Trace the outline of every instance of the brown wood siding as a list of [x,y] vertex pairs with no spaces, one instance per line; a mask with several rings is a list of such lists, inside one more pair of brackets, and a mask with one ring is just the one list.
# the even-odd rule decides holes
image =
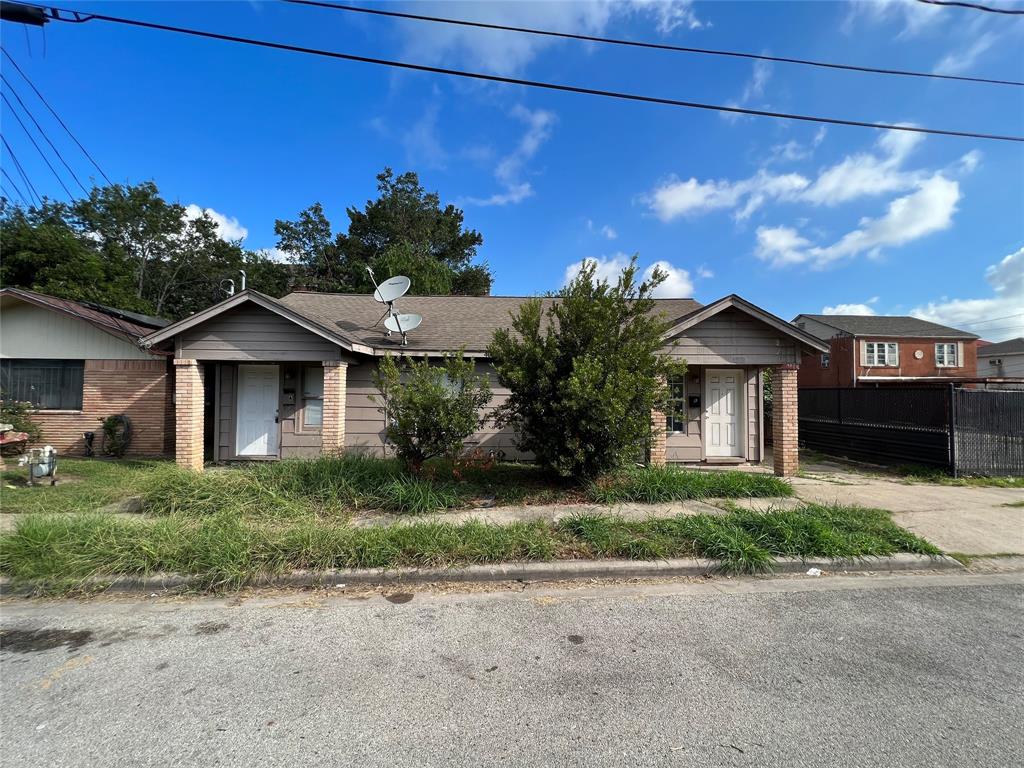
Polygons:
[[681,335],[671,340],[663,352],[685,359],[690,365],[725,366],[773,365],[800,362],[796,342],[767,325],[735,309],[728,309],[688,329]]
[[314,360],[319,361],[340,359],[340,347],[261,307],[247,304],[226,312],[183,332],[177,339],[177,357],[201,360],[223,360],[281,362]]
[[701,408],[687,408],[687,429],[686,434],[671,433],[666,435],[666,461],[670,463],[696,463],[702,461],[702,432],[704,399],[703,392],[703,368],[699,366],[691,366],[686,373],[685,392],[688,399],[690,395],[700,394],[701,398]]
[[[378,410],[380,406],[370,398],[379,394],[373,383],[373,374],[377,361],[367,359],[364,363],[357,366],[349,365],[348,372],[346,411],[346,450],[367,452],[376,455],[385,455],[383,414]],[[505,460],[532,460],[532,455],[519,451],[515,446],[515,436],[511,429],[497,430],[490,419],[480,432],[470,437],[466,442],[467,449],[478,448],[501,451]],[[506,400],[510,392],[498,384],[496,373],[490,364],[482,363],[477,365],[477,371],[488,376],[492,391],[492,399],[486,410],[489,415]]]

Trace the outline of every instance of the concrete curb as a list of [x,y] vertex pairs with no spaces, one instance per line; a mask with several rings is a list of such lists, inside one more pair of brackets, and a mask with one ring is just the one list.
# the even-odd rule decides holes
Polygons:
[[[386,585],[440,582],[457,583],[511,581],[538,582],[583,579],[619,579],[665,577],[695,577],[715,574],[719,570],[716,561],[692,559],[671,559],[658,561],[614,560],[589,560],[476,565],[445,569],[402,568],[389,570],[369,569],[336,569],[324,571],[300,571],[259,577],[249,586],[260,587],[332,587],[342,585]],[[908,554],[898,554],[893,556],[850,560],[779,558],[775,560],[770,574],[804,573],[812,567],[826,573],[877,572],[946,569],[964,569],[962,564],[947,555],[932,556]],[[175,574],[157,574],[149,576],[92,577],[81,582],[83,587],[94,587],[106,592],[135,592],[156,593],[174,590],[187,590],[201,583],[200,577]],[[0,596],[22,596],[32,594],[35,590],[31,584],[16,584],[4,577],[0,582]]]

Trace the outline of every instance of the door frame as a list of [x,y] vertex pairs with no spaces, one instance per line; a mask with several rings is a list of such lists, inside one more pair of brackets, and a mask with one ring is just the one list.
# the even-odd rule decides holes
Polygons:
[[[746,369],[741,367],[716,367],[708,366],[703,369],[702,376],[702,394],[704,401],[702,432],[702,454],[705,460],[712,462],[717,460],[744,459],[748,457],[746,428],[747,412],[747,399],[745,395],[746,383]],[[713,455],[708,453],[710,437],[710,428],[709,421],[711,402],[709,395],[710,375],[716,372],[721,373],[734,373],[738,376],[737,389],[736,428],[738,453],[730,455]]]
[[[235,377],[234,418],[234,454],[236,458],[247,460],[256,460],[280,457],[281,445],[280,397],[281,385],[281,366],[276,363],[242,363],[235,366]],[[276,435],[269,433],[267,437],[276,436],[276,444],[274,453],[245,455],[240,453],[240,445],[241,411],[239,403],[243,390],[242,383],[243,369],[250,368],[266,368],[271,366],[276,372],[275,419]]]

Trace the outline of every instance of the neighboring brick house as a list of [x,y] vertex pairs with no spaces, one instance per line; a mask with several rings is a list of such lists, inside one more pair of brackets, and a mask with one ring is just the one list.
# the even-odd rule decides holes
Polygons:
[[830,351],[822,353],[809,353],[800,364],[798,386],[805,388],[876,386],[886,384],[910,384],[945,383],[959,379],[969,379],[977,376],[978,335],[908,316],[871,316],[802,314],[793,319],[793,324],[829,344]]
[[170,355],[141,349],[139,339],[166,325],[166,321],[92,304],[71,301],[13,287],[0,290],[0,391],[3,397],[29,401],[37,407],[33,419],[42,428],[42,443],[55,446],[61,454],[84,455],[85,449],[84,432],[96,432],[95,449],[100,450],[101,419],[114,415],[128,415],[133,429],[129,455],[148,456],[164,455],[174,448],[173,384]]
[[[382,306],[369,295],[296,292],[277,300],[249,289],[148,336],[142,343],[151,348],[173,351],[176,373],[177,463],[200,470],[205,461],[268,460],[355,450],[380,455],[387,451],[384,417],[374,397],[373,373],[381,356],[397,354],[431,358],[458,349],[478,360],[479,369],[490,378],[495,407],[510,393],[499,383],[486,351],[496,329],[509,326],[511,314],[525,301],[521,297],[407,296],[401,299],[402,311],[422,314],[424,323],[409,335],[407,347],[383,333]],[[688,373],[669,384],[678,409],[671,417],[652,413],[654,432],[651,463],[737,464],[764,460],[764,414],[762,393],[764,374],[771,369],[775,388],[774,459],[776,473],[787,475],[797,471],[796,369],[803,354],[825,352],[826,343],[737,296],[729,295],[704,307],[691,299],[658,299],[655,309],[672,322],[662,353],[686,359]],[[514,433],[489,424],[468,443],[512,458],[530,459],[517,450]]]

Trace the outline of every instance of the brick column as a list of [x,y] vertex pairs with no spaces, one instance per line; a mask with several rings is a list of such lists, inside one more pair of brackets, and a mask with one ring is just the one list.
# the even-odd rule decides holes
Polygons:
[[347,391],[347,363],[335,360],[323,361],[324,378],[322,433],[322,454],[327,455],[337,455],[344,452],[345,444],[346,399]]
[[779,476],[790,476],[796,474],[799,468],[798,449],[798,392],[797,385],[798,365],[781,365],[773,368],[772,375],[773,414],[772,419],[774,454],[774,473]]
[[[652,409],[651,416],[650,453],[649,462],[651,466],[665,466],[667,462],[666,457],[666,414],[658,409]],[[662,387],[666,386],[665,380],[661,379],[659,383]]]
[[175,458],[178,466],[197,471],[203,471],[204,457],[203,453],[204,421],[204,391],[203,370],[196,359],[175,359]]

